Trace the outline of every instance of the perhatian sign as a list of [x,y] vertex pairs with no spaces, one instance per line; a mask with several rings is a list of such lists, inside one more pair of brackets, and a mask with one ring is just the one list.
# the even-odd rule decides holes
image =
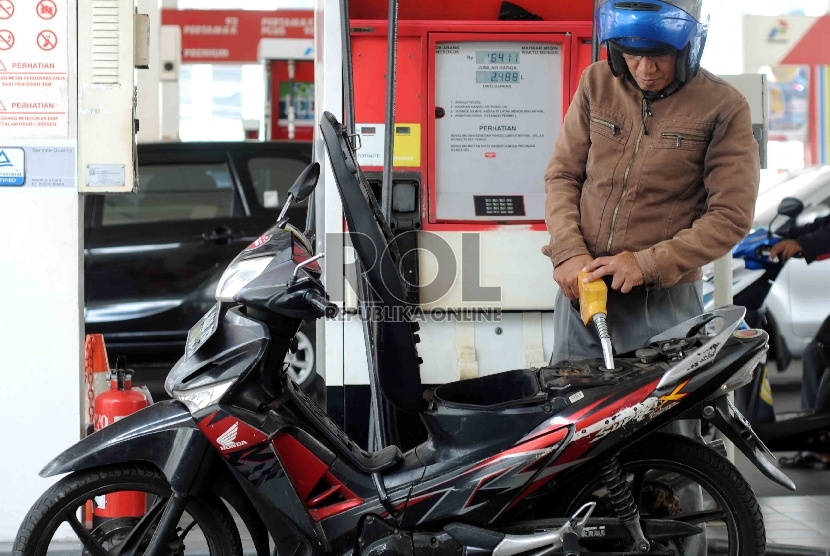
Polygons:
[[558,44],[528,41],[444,42],[436,45],[435,93],[436,105],[435,135],[436,163],[435,171],[436,217],[442,221],[522,220],[544,220],[545,195],[543,181],[544,171],[561,126],[563,97],[562,47]]
[[68,65],[68,33],[67,6],[65,0],[14,1],[14,10],[7,9],[2,13],[11,15],[0,22],[0,137],[35,138],[68,138],[68,123],[69,99],[67,79]]

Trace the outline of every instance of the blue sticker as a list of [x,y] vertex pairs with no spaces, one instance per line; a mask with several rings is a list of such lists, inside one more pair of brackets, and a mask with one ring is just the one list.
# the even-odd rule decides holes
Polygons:
[[23,186],[26,180],[25,165],[25,154],[23,148],[15,147],[0,147],[0,186],[9,186],[16,187]]

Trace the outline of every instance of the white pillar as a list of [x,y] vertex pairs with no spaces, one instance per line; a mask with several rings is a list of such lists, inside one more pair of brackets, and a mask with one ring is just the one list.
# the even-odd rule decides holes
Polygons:
[[[733,300],[732,283],[733,279],[732,262],[732,252],[714,262],[714,280],[715,284],[714,295],[714,303],[715,307],[720,307],[733,304]],[[724,442],[729,461],[735,462],[735,446],[723,435],[718,435]],[[734,394],[729,394],[729,399],[734,401]]]
[[[38,478],[38,471],[56,455],[81,437],[83,302],[82,284],[83,258],[83,198],[78,194],[75,143],[77,139],[77,0],[56,1],[57,12],[50,21],[58,44],[49,55],[35,53],[31,46],[43,22],[35,19],[34,5],[20,3],[14,16],[4,21],[4,28],[12,30],[18,44],[4,52],[3,61],[7,66],[18,56],[43,56],[35,59],[54,62],[57,68],[66,68],[67,101],[47,96],[41,100],[56,100],[57,121],[67,125],[52,132],[14,127],[2,127],[0,145],[4,149],[25,148],[37,161],[26,167],[26,183],[21,187],[0,187],[0,219],[5,231],[0,246],[0,289],[3,301],[3,317],[0,321],[0,351],[3,355],[0,394],[0,422],[7,438],[0,462],[0,542],[11,542],[28,510],[40,495],[55,481]],[[61,187],[53,187],[56,182],[40,181],[53,186],[37,187],[35,176],[48,171],[66,175]],[[7,110],[3,117],[10,116],[14,88],[0,85],[0,93]],[[46,96],[64,85],[54,80]],[[31,92],[33,102],[40,91]]]
[[160,47],[161,5],[160,0],[138,0],[138,13],[149,15],[150,27],[150,54],[149,69],[140,69],[137,73],[138,102],[137,115],[139,121],[138,142],[149,142],[158,141],[161,137],[161,104],[159,74]]
[[[315,194],[316,212],[317,252],[328,252],[331,261],[343,261],[342,254],[345,249],[341,237],[334,236],[327,238],[326,233],[336,234],[343,232],[343,215],[338,192],[319,127],[324,111],[329,111],[342,122],[343,111],[342,96],[342,62],[340,6],[338,0],[315,0],[315,112],[316,122],[314,144],[315,159],[321,164],[322,170]],[[359,321],[346,323],[339,319],[333,320],[319,319],[317,326],[317,371],[329,386],[342,386],[344,382],[344,340],[345,326],[350,326],[362,337]],[[325,278],[339,276],[343,281],[343,273],[337,268],[323,274]],[[362,352],[362,344],[355,344],[354,352]],[[324,269],[330,264],[324,258]]]
[[[181,61],[181,29],[177,26],[162,26],[160,37],[160,62],[159,71],[161,76],[160,83],[160,98],[159,102],[160,118],[160,138],[164,140],[179,140],[180,101],[179,92],[179,80]],[[161,0],[161,9],[178,9],[178,4],[177,0]],[[169,69],[165,67],[169,63]]]

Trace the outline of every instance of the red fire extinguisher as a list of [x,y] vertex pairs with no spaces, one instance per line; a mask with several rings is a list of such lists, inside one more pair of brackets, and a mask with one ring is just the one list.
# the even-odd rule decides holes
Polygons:
[[[98,395],[95,399],[94,406],[95,416],[94,429],[97,431],[127,416],[148,406],[150,401],[143,392],[132,388],[132,381],[133,371],[124,369],[126,358],[118,357],[115,371],[109,373],[110,389]],[[111,519],[130,517],[142,517],[146,511],[146,494],[141,492],[123,491],[96,498],[93,513],[93,527],[97,528],[100,524]]]

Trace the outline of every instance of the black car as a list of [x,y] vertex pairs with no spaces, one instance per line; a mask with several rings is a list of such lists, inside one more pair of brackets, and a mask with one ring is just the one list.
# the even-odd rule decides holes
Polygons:
[[[183,352],[187,332],[215,302],[214,295],[219,277],[236,255],[275,223],[292,183],[311,160],[312,148],[310,142],[237,142],[233,143],[172,143],[142,144],[138,146],[139,193],[87,195],[85,207],[85,311],[86,333],[103,333],[111,366],[118,355],[128,356],[128,366],[136,370],[135,383],[147,385],[155,399],[164,398],[163,379]],[[307,388],[315,381],[314,362],[315,323],[302,330],[291,364],[296,381]],[[300,229],[305,229],[306,205],[296,206],[289,211],[289,221]]]

